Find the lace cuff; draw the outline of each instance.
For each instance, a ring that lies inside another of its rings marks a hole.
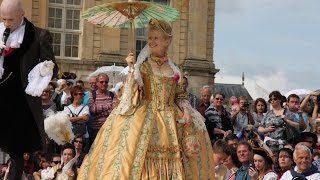
[[[53,75],[53,70],[52,72],[53,66],[47,68],[46,65],[47,62],[42,62],[38,64],[29,72],[28,77],[28,82],[29,82],[25,90],[26,93],[32,96],[36,96],[40,97],[43,91],[48,85]],[[43,69],[48,69],[48,71],[45,71],[46,75],[45,73],[43,77],[41,74],[41,67],[46,67],[46,68]],[[50,63],[48,61],[49,65]],[[51,70],[49,69],[52,68]]]
[[[197,129],[201,131],[206,131],[206,127],[204,121],[205,123],[205,119],[196,109],[192,108],[192,107],[187,99],[188,98],[183,98],[183,95],[179,95],[178,101],[178,105],[182,110],[183,108],[183,113],[189,113],[190,117],[191,116],[193,123],[196,128]]]

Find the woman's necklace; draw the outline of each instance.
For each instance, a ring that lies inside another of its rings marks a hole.
[[[166,55],[162,57],[158,57],[150,55],[151,60],[155,62],[156,62],[157,65],[161,67],[162,65],[168,61],[167,54],[164,54]]]
[[[158,68],[160,74],[162,75],[162,73],[161,69],[164,64],[168,61],[167,55],[166,53],[164,57],[158,57],[150,55],[150,59],[157,64],[157,68]]]

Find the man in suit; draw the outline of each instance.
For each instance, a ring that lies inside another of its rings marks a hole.
[[[28,74],[37,64],[46,60],[51,60],[55,65],[53,71],[53,77],[57,75],[58,70],[51,44],[51,37],[49,31],[36,27],[24,17],[24,12],[22,4],[20,0],[3,0],[0,7],[0,14],[2,21],[0,24],[0,39],[4,40],[1,36],[5,28],[10,28],[10,35],[6,43],[0,42],[1,50],[6,45],[5,50],[0,59],[1,60],[0,67],[3,73],[0,79],[0,92],[1,96],[0,107],[0,113],[2,114],[0,136],[0,147],[5,148],[11,159],[9,178],[11,180],[21,179],[23,168],[23,153],[38,150],[43,150],[45,137],[44,124],[40,97],[26,94],[25,90],[28,84]]]

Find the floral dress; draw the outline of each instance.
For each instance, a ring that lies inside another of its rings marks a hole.
[[[186,154],[182,145],[183,140],[186,135],[186,127],[176,121],[181,117],[181,107],[183,103],[188,102],[187,95],[181,94],[182,90],[175,73],[172,77],[160,76],[153,74],[150,64],[146,61],[141,65],[139,69],[144,86],[140,86],[130,80],[130,73],[125,84],[121,101],[118,107],[112,111],[106,122],[100,130],[87,156],[83,162],[78,175],[78,179],[168,179],[180,180],[187,179],[214,179],[214,170],[211,143],[201,115],[187,103],[184,108],[189,108],[194,122],[189,131],[197,136],[200,144],[200,152],[196,155],[191,157]],[[200,121],[202,120],[203,129],[196,128]],[[196,117],[202,118],[201,120],[196,122]]]
[[[273,110],[271,110],[266,113],[261,122],[261,126],[265,128],[267,128],[274,125],[275,129],[273,132],[269,132],[265,134],[265,142],[268,147],[278,149],[282,146],[286,144],[286,138],[287,140],[286,133],[286,125],[284,121],[282,120],[280,116],[276,116],[276,115]],[[288,119],[291,118],[291,115],[289,111],[285,110],[284,109],[284,113],[285,115]]]

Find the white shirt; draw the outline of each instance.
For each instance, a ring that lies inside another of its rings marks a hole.
[[[263,180],[277,180],[278,176],[275,172],[268,172],[265,176],[264,174]]]
[[[280,180],[291,180],[293,177],[290,171],[291,170],[287,170],[282,176]],[[315,173],[311,175],[306,177],[308,180],[319,180],[320,178],[320,173]],[[294,171],[297,171],[297,166],[295,166],[294,169]]]

